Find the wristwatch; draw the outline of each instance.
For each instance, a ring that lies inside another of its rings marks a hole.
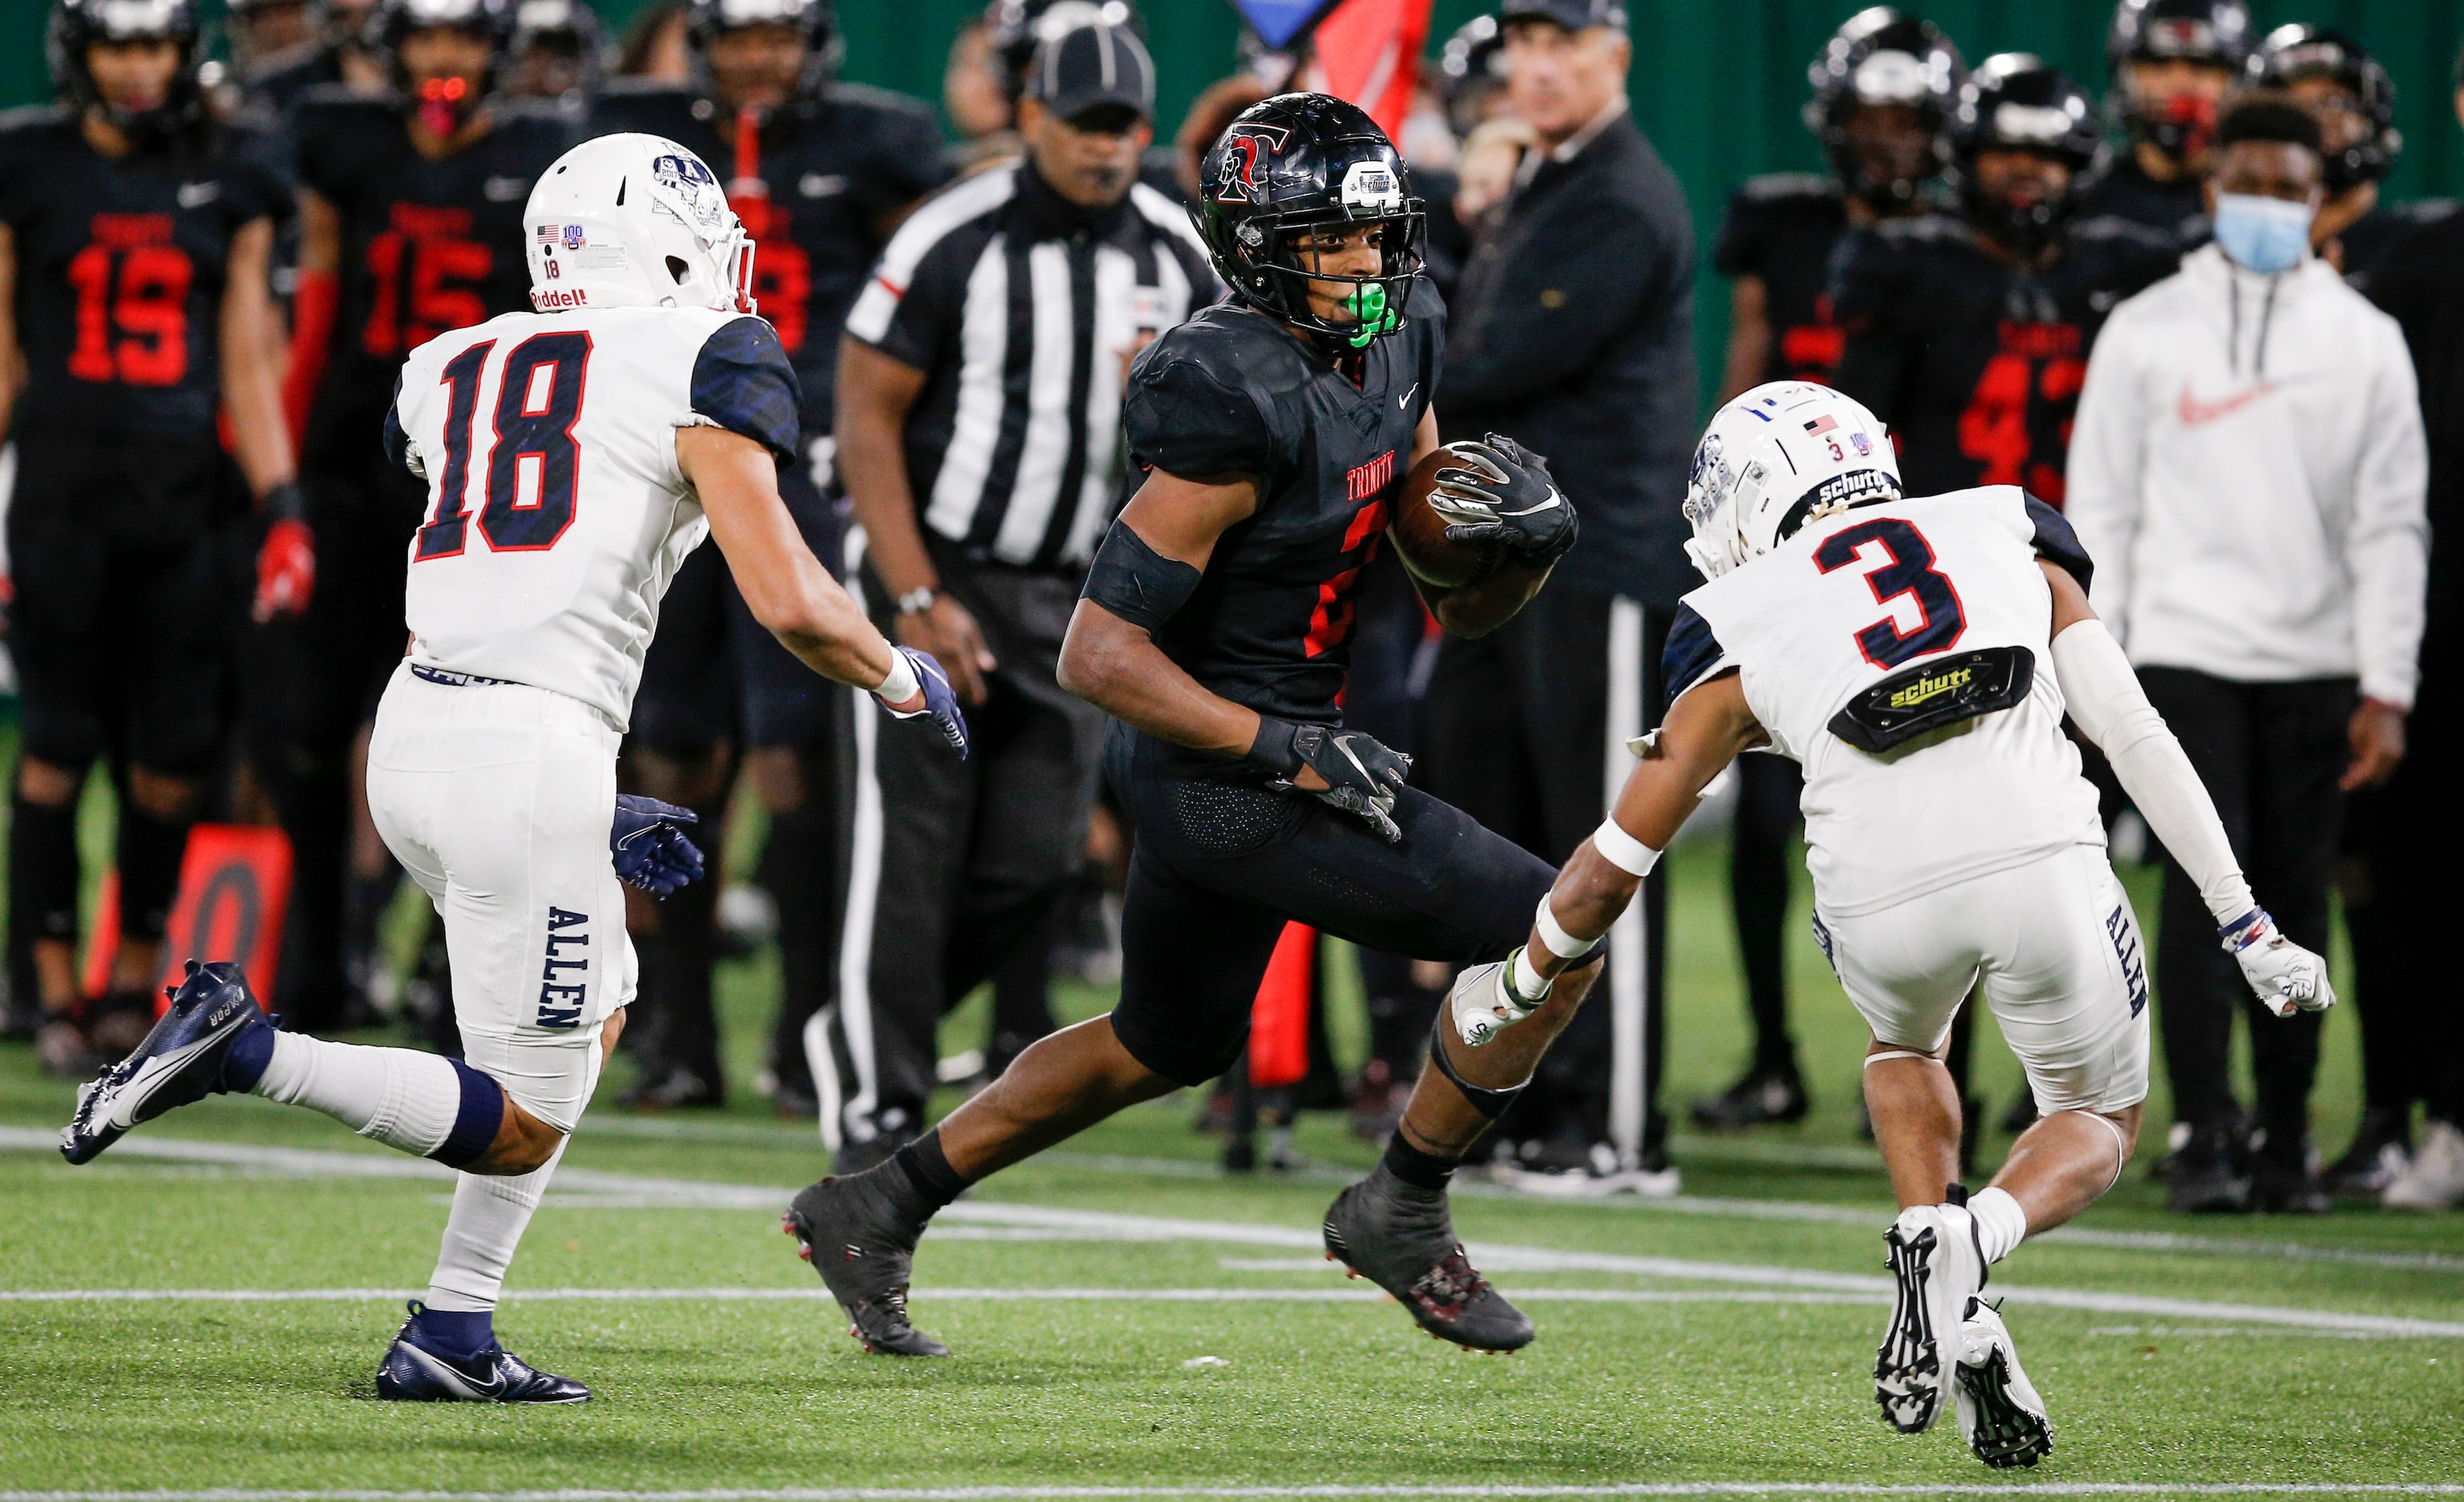
[[[897,610],[902,616],[917,614],[929,609],[937,598],[937,591],[930,585],[920,585],[896,597],[895,603]]]

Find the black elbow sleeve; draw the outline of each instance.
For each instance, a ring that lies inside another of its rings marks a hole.
[[[1186,603],[1200,582],[1200,570],[1158,554],[1123,521],[1116,518],[1092,563],[1081,595],[1121,619],[1154,633]]]

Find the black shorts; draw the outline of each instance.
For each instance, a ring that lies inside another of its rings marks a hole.
[[[1130,1053],[1149,1069],[1188,1086],[1221,1075],[1245,1046],[1252,1004],[1284,923],[1297,920],[1364,947],[1414,958],[1466,963],[1502,958],[1527,939],[1537,904],[1555,879],[1551,866],[1417,787],[1400,790],[1393,812],[1404,839],[1391,845],[1363,821],[1304,795],[1275,791],[1220,762],[1216,773],[1189,756],[1116,725],[1107,758],[1107,776],[1135,826],[1137,837],[1122,916],[1124,971],[1113,1028]]]
[[[237,502],[237,473],[211,435],[186,441],[23,433],[8,533],[14,595],[8,641],[19,674],[25,751],[39,760],[80,771],[107,747],[138,766],[177,776],[204,772],[218,753],[223,727],[222,682],[233,616],[210,529],[216,516]]]
[[[717,545],[707,541],[685,558],[661,603],[655,633],[647,651],[630,719],[628,740],[653,751],[676,756],[694,755],[738,740],[738,682],[729,613],[743,609]]]
[[[813,747],[830,742],[835,716],[846,699],[846,688],[819,674],[793,654],[755,619],[738,592],[730,587],[729,598],[735,659],[738,674],[745,745]],[[805,467],[792,463],[780,468],[780,493],[807,545],[834,577],[843,577],[844,524],[833,501],[815,488]]]

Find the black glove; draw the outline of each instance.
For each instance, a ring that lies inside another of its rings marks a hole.
[[[1365,820],[1390,843],[1399,843],[1403,835],[1391,815],[1397,791],[1406,783],[1412,758],[1388,748],[1365,733],[1317,724],[1300,724],[1264,716],[1249,758],[1282,774],[1270,785],[1280,790],[1298,791]],[[1314,769],[1330,785],[1323,789],[1301,788],[1292,780],[1304,766]]]
[[[1439,470],[1429,505],[1452,522],[1445,531],[1447,541],[1461,544],[1499,542],[1533,564],[1553,563],[1574,545],[1578,529],[1574,511],[1554,484],[1543,459],[1504,435],[1491,432],[1481,441],[1458,441],[1444,447],[1453,461]]]
[[[663,899],[704,875],[703,855],[682,830],[698,820],[693,810],[646,797],[620,794],[616,799],[611,839],[614,868],[621,880]]]

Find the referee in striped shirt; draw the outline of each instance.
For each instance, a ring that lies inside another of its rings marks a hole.
[[[819,1035],[834,1057],[815,1063],[841,1174],[869,1166],[921,1131],[939,1018],[1039,927],[1078,867],[1096,785],[1104,716],[1056,684],[1055,664],[1088,563],[1123,497],[1118,418],[1126,364],[1144,344],[1219,294],[1204,252],[1179,205],[1136,181],[1141,154],[1152,140],[1154,63],[1129,30],[1094,23],[1047,40],[1036,55],[1019,115],[1024,158],[968,177],[924,203],[897,232],[847,320],[838,381],[837,463],[855,516],[849,561],[883,629],[944,663],[976,728],[971,759],[958,763],[931,738],[854,715],[856,792],[837,1009]]]

